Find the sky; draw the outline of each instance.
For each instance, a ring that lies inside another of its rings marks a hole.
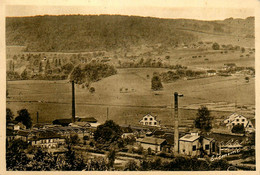
[[[220,0],[216,1],[212,0],[183,0],[179,1],[175,0],[159,0],[161,1],[151,0],[146,1],[140,0],[131,0],[127,1],[119,0],[81,0],[73,1],[69,0],[43,1],[32,1],[26,0],[22,1],[12,0],[6,1],[5,16],[24,16],[47,15],[77,14],[87,15],[92,14],[96,15],[101,14],[116,14],[125,15],[146,16],[164,18],[184,18],[204,20],[222,20],[230,17],[237,18],[245,18],[251,16],[255,16],[254,9],[255,4],[260,4],[255,1],[248,0],[245,4],[244,1],[235,0],[229,1]]]

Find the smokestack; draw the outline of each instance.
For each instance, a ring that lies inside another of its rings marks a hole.
[[[178,153],[179,143],[179,130],[178,126],[179,126],[178,109],[178,94],[176,91],[174,94],[174,123],[175,121],[174,126],[174,152],[177,153]]]
[[[72,81],[72,122],[75,122],[75,92],[74,85],[74,81]]]
[[[37,124],[39,121],[39,114],[37,110]]]

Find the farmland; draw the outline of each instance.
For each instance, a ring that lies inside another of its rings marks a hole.
[[[167,70],[160,68],[145,68],[141,69],[137,68],[131,68],[127,69],[118,69],[118,74],[106,78],[91,85],[96,88],[96,92],[92,94],[80,86],[76,86],[76,116],[92,116],[96,118],[101,122],[105,121],[107,117],[107,107],[109,107],[109,113],[108,118],[112,119],[121,124],[137,124],[141,117],[148,113],[156,114],[163,124],[169,124],[169,120],[173,122],[171,115],[171,106],[173,102],[173,93],[176,91],[184,94],[184,96],[180,101],[180,117],[187,119],[193,119],[196,115],[196,109],[203,104],[208,106],[212,110],[212,115],[218,118],[228,115],[235,110],[235,102],[241,106],[246,106],[248,110],[239,111],[246,114],[250,117],[252,116],[255,101],[254,86],[254,77],[247,84],[242,76],[222,77],[217,76],[206,78],[190,80],[181,80],[171,83],[163,83],[164,89],[160,91],[153,92],[150,88],[151,84],[147,74],[152,75],[153,71],[162,72]],[[27,80],[21,81],[7,81],[7,87],[9,94],[7,101],[7,105],[12,111],[16,111],[22,108],[27,108],[31,114],[35,122],[37,110],[40,115],[40,122],[50,122],[54,119],[59,118],[67,118],[71,116],[71,85],[67,80],[53,81]],[[129,90],[120,92],[120,88]]]

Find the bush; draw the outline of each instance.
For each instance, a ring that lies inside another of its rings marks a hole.
[[[214,42],[216,43],[213,43],[212,48],[214,50],[219,50],[220,47],[218,43]]]

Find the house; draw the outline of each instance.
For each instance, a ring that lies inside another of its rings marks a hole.
[[[180,138],[179,141],[179,153],[182,154],[192,156],[196,156],[200,155],[200,152],[201,144],[199,140],[200,136],[196,134],[186,134],[186,135]]]
[[[249,121],[245,124],[245,131],[250,133],[255,132],[255,119],[251,120],[247,120]]]
[[[153,151],[157,152],[162,151],[164,150],[164,146],[168,145],[167,144],[166,139],[157,138],[151,137],[143,137],[145,138],[140,138],[136,140],[144,149],[148,149],[149,148]]]
[[[236,64],[234,63],[227,63],[226,65],[225,63],[222,69],[225,70],[236,68]]]
[[[213,76],[217,74],[216,70],[207,70],[207,76]]]
[[[232,130],[233,126],[237,125],[241,125],[244,126],[245,130],[249,132],[253,132],[255,130],[254,127],[253,123],[247,119],[247,118],[242,115],[235,113],[233,113],[224,120],[224,125],[225,123],[228,128],[228,129]]]
[[[121,127],[121,129],[123,133],[121,137],[124,138],[134,138],[135,136],[135,135],[132,129],[128,126],[129,127]]]
[[[60,135],[53,131],[49,131],[45,132],[42,132],[38,135],[32,138],[28,139],[28,143],[29,143],[33,146],[35,146],[43,148],[56,148],[60,147],[60,146],[65,144],[65,138],[60,136]]]
[[[7,128],[10,129],[17,131],[20,130],[25,130],[26,128],[27,127],[20,122],[16,121],[11,121],[7,123]]]
[[[208,155],[214,154],[216,151],[216,143],[215,139],[211,138],[203,137],[203,142],[202,140],[203,148],[204,152]]]
[[[142,120],[141,120],[138,122],[142,125],[150,126],[154,126],[159,127],[160,125],[160,121],[156,119],[157,118],[151,115],[152,114],[148,114],[144,116]]]
[[[215,153],[216,151],[216,143],[214,139],[201,136],[198,135],[198,133],[189,133],[191,134],[187,134],[179,139],[179,153],[182,154],[190,156],[199,156],[201,153],[201,148],[206,154],[210,155]]]

